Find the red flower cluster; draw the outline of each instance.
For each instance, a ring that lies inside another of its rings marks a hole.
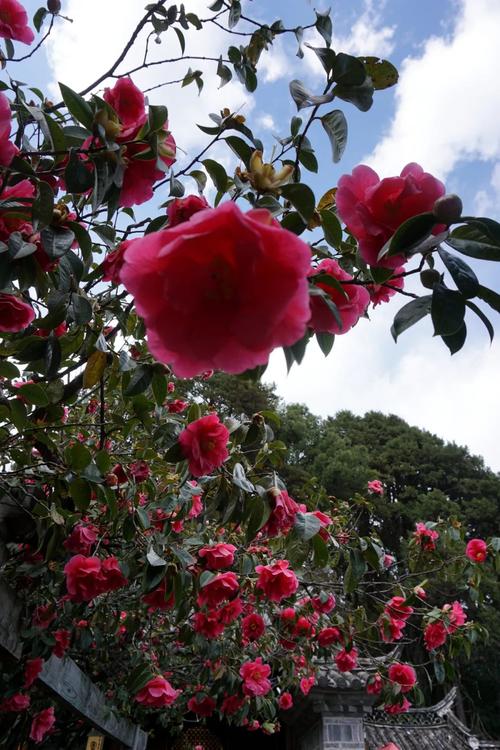
[[[102,560],[96,557],[87,557],[83,555],[76,555],[69,560],[64,569],[68,594],[71,600],[78,602],[89,602],[98,595],[126,586],[127,580],[122,573],[117,559],[113,556]]]
[[[34,742],[38,743],[42,742],[46,735],[53,727],[56,721],[55,713],[53,707],[49,707],[36,714],[32,722],[29,736]]]
[[[324,274],[341,283],[343,288],[339,289],[325,281],[319,281],[314,284],[325,292],[337,308],[342,325],[340,326],[331,310],[320,296],[312,296],[310,300],[311,317],[307,325],[316,333],[327,332],[334,334],[343,334],[350,330],[364,313],[370,301],[370,294],[363,286],[344,282],[353,282],[353,277],[341,268],[339,264],[333,259],[324,259],[314,268],[310,270],[309,275],[314,276],[318,274]]]
[[[439,532],[428,528],[426,524],[419,521],[416,525],[416,529],[414,533],[414,538],[424,551],[432,551],[436,549],[436,542],[439,537]]]
[[[98,530],[96,525],[80,523],[75,525],[71,533],[63,543],[64,547],[71,552],[83,555],[89,555],[91,549],[97,540]]]
[[[32,306],[13,295],[0,293],[0,332],[18,332],[27,328],[36,316]]]

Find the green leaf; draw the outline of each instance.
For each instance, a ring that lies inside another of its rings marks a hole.
[[[162,215],[164,216],[159,216],[152,220],[147,226],[144,233],[146,235],[158,231],[162,229],[166,226],[168,219],[166,215]]]
[[[313,556],[313,564],[317,567],[324,568],[328,563],[329,557],[328,548],[325,542],[318,533],[312,538]]]
[[[180,562],[183,568],[193,565],[196,561],[195,559],[185,548],[172,544],[170,549]]]
[[[331,49],[327,47],[315,47],[310,44],[306,43],[305,47],[306,46],[314,52],[320,61],[328,76],[335,64],[336,57],[336,53]]]
[[[71,115],[86,128],[92,131],[94,116],[92,109],[88,103],[77,93],[67,86],[59,82],[62,97]]]
[[[373,86],[369,77],[367,77],[364,82],[364,83],[358,86],[349,86],[342,84],[338,84],[333,90],[333,95],[343,100],[354,104],[360,111],[365,112],[369,110],[373,103]]]
[[[304,222],[298,212],[291,211],[282,218],[281,222],[281,226],[285,229],[292,232],[297,235],[299,235],[303,233],[307,227],[307,223]]]
[[[327,332],[320,332],[316,334],[316,339],[321,350],[325,357],[328,355],[332,349],[335,339],[335,335]]]
[[[485,326],[488,332],[490,338],[490,342],[492,342],[494,338],[494,329],[491,323],[487,317],[479,307],[469,300],[466,301],[466,306],[474,312],[478,316]]]
[[[335,214],[329,210],[325,209],[320,211],[321,222],[326,242],[333,248],[339,248],[342,241],[342,229],[339,221]]]
[[[332,22],[329,14],[330,12],[329,10],[325,12],[320,12],[316,11],[316,19],[315,26],[317,31],[321,35],[328,47],[331,43],[332,35]]]
[[[48,10],[44,7],[40,7],[35,13],[33,17],[33,25],[38,33],[39,32],[45,19],[48,14]]]
[[[500,261],[500,243],[496,242],[484,229],[479,226],[471,225],[465,225],[457,227],[453,230],[445,242],[459,252],[469,257],[497,262]]]
[[[83,325],[87,323],[92,319],[93,313],[92,305],[87,298],[81,295],[74,293],[71,296],[71,301],[69,311],[74,320],[77,325]]]
[[[40,228],[48,225],[53,221],[54,199],[54,194],[52,189],[49,184],[41,180],[37,186],[37,197],[33,203],[32,212],[35,228],[39,229]]]
[[[152,367],[148,365],[139,365],[133,372],[129,382],[123,394],[127,397],[135,396],[143,392],[148,388],[152,381],[153,373]]]
[[[18,393],[29,403],[38,406],[47,406],[50,402],[45,389],[41,385],[33,383],[34,384],[26,384],[18,388]]]
[[[456,353],[461,350],[465,342],[467,334],[467,331],[465,323],[462,323],[461,327],[454,334],[448,335],[443,335],[442,339],[450,351],[451,355]]]
[[[228,136],[224,139],[234,153],[242,160],[246,167],[248,167],[250,158],[252,154],[254,149],[250,146],[242,139],[236,136]]]
[[[233,484],[241,489],[246,492],[251,493],[255,492],[255,487],[247,478],[243,467],[240,463],[236,463],[233,470]]]
[[[299,163],[309,171],[316,173],[318,172],[318,167],[319,167],[317,159],[313,151],[308,150],[303,147],[301,147],[298,152]]]
[[[434,672],[437,682],[440,684],[444,683],[446,678],[446,674],[444,666],[441,661],[434,660],[433,664]]]
[[[489,289],[483,286],[479,286],[479,288],[477,292],[477,296],[489,305],[491,308],[500,313],[500,295],[492,290]]]
[[[90,504],[92,491],[91,486],[88,481],[82,478],[75,478],[69,486],[70,494],[77,509],[83,512],[87,510]]]
[[[149,127],[151,132],[161,131],[168,119],[168,108],[164,105],[149,105],[148,116],[148,121]]]
[[[62,258],[70,250],[75,238],[74,232],[70,229],[64,227],[46,226],[41,232],[41,239],[42,245],[49,258],[54,259]]]
[[[398,336],[423,318],[431,312],[431,305],[432,295],[425,295],[425,296],[412,300],[401,308],[397,313],[394,319],[391,329],[391,333],[395,341],[397,341]]]
[[[323,127],[329,138],[332,150],[332,158],[335,164],[340,160],[345,149],[347,141],[348,130],[347,121],[344,114],[341,110],[334,110],[320,118]]]
[[[76,240],[85,258],[87,256],[92,253],[92,241],[88,232],[88,231],[77,222],[69,221],[67,224],[68,228],[74,233]]]
[[[167,396],[167,380],[164,374],[155,372],[152,379],[152,389],[156,404],[159,406],[163,404]]]
[[[45,372],[48,378],[51,379],[57,376],[62,357],[61,346],[58,338],[52,333],[51,333],[47,340],[47,344],[45,354]]]
[[[384,246],[378,256],[379,260],[385,256],[389,257],[403,253],[407,254],[414,249],[430,235],[436,223],[435,217],[429,212],[414,216],[405,221],[396,231],[392,238]]]
[[[241,4],[239,0],[232,0],[230,12],[228,18],[228,27],[231,29],[236,26],[240,19],[241,15]]]
[[[479,289],[479,282],[473,270],[461,259],[449,253],[443,248],[439,246],[438,252],[443,262],[460,292],[467,298],[476,296]]]
[[[69,158],[64,174],[64,179],[68,192],[79,194],[84,193],[91,189],[94,183],[94,177],[91,170],[80,158],[74,149],[70,149]]]
[[[461,293],[447,288],[442,284],[435,284],[433,288],[431,307],[431,315],[434,326],[434,335],[450,336],[457,333],[462,327],[464,321],[465,311],[465,301]]]
[[[399,74],[395,66],[388,61],[377,57],[369,56],[371,57],[360,57],[359,59],[363,64],[368,75],[371,79],[373,86],[375,90],[382,90],[394,86],[397,82],[399,78]]]
[[[219,60],[216,72],[218,76],[219,76],[221,80],[220,84],[218,88],[220,89],[229,82],[231,81],[232,77],[232,73],[229,67],[222,62],[222,55]]]
[[[349,87],[359,87],[365,82],[367,74],[364,64],[359,58],[343,53],[336,54],[335,63],[332,72],[332,78],[338,85]]]
[[[79,472],[86,468],[92,462],[92,455],[88,448],[80,442],[77,442],[65,450],[65,458],[69,468]]]
[[[213,182],[216,189],[222,193],[223,193],[227,190],[228,177],[223,166],[217,162],[211,159],[204,159],[202,162]]]
[[[327,94],[317,95],[311,94],[302,81],[295,79],[290,82],[289,87],[290,93],[296,105],[298,110],[308,107],[330,102],[334,99],[334,92],[328,92]]]
[[[11,362],[5,359],[0,359],[0,377],[11,379],[20,378],[20,370]]]
[[[299,537],[302,541],[307,541],[316,535],[319,531],[321,527],[321,523],[318,517],[312,513],[299,512],[295,515],[294,524],[294,529]]]
[[[308,185],[301,183],[292,183],[281,187],[281,193],[294,207],[298,212],[303,221],[307,224],[314,214],[315,206],[315,197],[313,192]]]
[[[144,531],[150,528],[151,524],[150,520],[149,515],[146,509],[138,506],[135,510],[138,518],[139,524]]]
[[[346,594],[352,593],[357,589],[358,585],[366,571],[366,562],[360,550],[356,549],[351,549],[349,552],[349,563],[344,576],[344,590]]]

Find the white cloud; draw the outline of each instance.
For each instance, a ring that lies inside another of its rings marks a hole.
[[[396,111],[388,132],[366,161],[382,174],[398,173],[408,161],[418,161],[425,169],[445,178],[461,160],[492,159],[500,157],[500,90],[498,86],[498,29],[500,25],[500,3],[496,0],[458,0],[456,7],[455,23],[449,36],[434,36],[426,40],[420,57],[407,58],[402,66],[400,80],[396,89]]]
[[[489,189],[482,189],[477,192],[474,199],[475,215],[484,216],[500,212],[500,162],[496,162],[491,175]]]
[[[144,0],[85,0],[67,0],[64,13],[73,19],[73,23],[59,24],[47,42],[48,60],[56,81],[62,81],[76,90],[83,89],[110,67],[123,48],[137,22],[144,14]],[[169,110],[169,124],[180,150],[189,152],[206,143],[208,136],[197,129],[196,124],[210,124],[207,114],[228,107],[246,116],[254,106],[254,98],[235,80],[218,90],[219,79],[215,74],[216,63],[197,60],[184,62],[153,66],[132,76],[134,81],[142,90],[169,80],[183,78],[189,66],[208,72],[203,90],[198,98],[195,83],[183,88],[178,85],[159,88],[147,94],[151,103],[167,105]],[[214,26],[207,32],[192,30],[186,33],[186,53],[202,57],[217,57],[228,46],[228,35]],[[151,38],[149,46],[151,61],[179,57],[181,52],[178,40],[173,32],[169,31],[161,37],[162,41],[159,46]],[[126,71],[139,65],[143,60],[146,36],[142,34],[118,71]],[[196,12],[203,18],[207,5],[206,0],[188,0],[185,4],[187,12]],[[53,85],[52,95],[58,97],[58,87]]]
[[[269,47],[267,51],[263,51],[259,61],[259,71],[264,83],[272,83],[282,78],[289,76],[290,72],[290,53],[286,52],[282,40],[278,38]]]
[[[351,27],[349,34],[343,36],[333,35],[331,47],[336,51],[357,56],[368,56],[389,57],[393,51],[395,44],[394,38],[396,27],[384,25],[382,12],[386,1],[379,2],[376,9],[373,0],[364,0],[363,11]],[[310,72],[323,77],[324,73],[322,66],[314,52],[304,47],[305,61]],[[316,30],[310,30],[305,36],[305,41],[314,46],[324,47],[324,41]]]
[[[263,113],[257,118],[257,124],[267,130],[273,130],[277,128],[276,124],[271,114]]]
[[[337,336],[332,352],[326,360],[315,343],[309,346],[305,359],[300,367],[294,366],[287,377],[283,354],[280,350],[273,354],[265,377],[268,382],[277,382],[279,394],[288,402],[305,402],[313,413],[324,416],[331,415],[342,409],[349,409],[358,415],[373,410],[399,415],[410,423],[433,432],[444,439],[468,446],[472,452],[480,454],[494,470],[500,471],[500,452],[498,446],[497,432],[500,421],[500,400],[496,386],[500,364],[500,344],[496,343],[490,348],[487,336],[481,331],[467,341],[463,350],[452,357],[440,339],[433,339],[430,321],[421,322],[403,335],[397,344],[393,344],[389,331],[392,318],[398,308],[398,301],[373,310],[371,321],[362,320],[346,336]]]

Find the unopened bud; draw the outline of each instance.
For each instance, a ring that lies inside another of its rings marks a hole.
[[[61,1],[59,0],[47,0],[47,8],[51,13],[56,14],[60,12],[61,8]]]
[[[441,274],[437,270],[433,269],[424,269],[420,274],[420,279],[422,284],[425,288],[432,289],[435,284],[441,282]]]
[[[438,222],[448,225],[459,221],[462,214],[463,206],[460,197],[455,194],[447,194],[436,200],[433,209],[433,213]]]

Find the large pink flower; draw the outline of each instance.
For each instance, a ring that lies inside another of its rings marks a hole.
[[[9,166],[18,149],[9,139],[12,119],[10,104],[6,96],[0,92],[0,165],[5,166]]]
[[[41,711],[34,717],[31,725],[29,737],[36,743],[40,743],[52,728],[56,721],[54,709],[52,706]]]
[[[425,646],[428,651],[434,650],[444,644],[447,638],[447,629],[443,621],[439,620],[439,621],[434,622],[427,625],[424,631],[424,636]]]
[[[15,212],[11,210],[8,212],[2,210],[0,213],[0,240],[7,241],[11,233],[15,231],[19,231],[28,239],[33,233],[33,228],[28,219],[23,216],[24,212],[20,207]],[[29,180],[22,180],[13,186],[5,188],[2,192],[2,203],[9,199],[15,201],[19,199],[26,199],[34,198],[35,194],[35,188]],[[25,202],[21,200],[19,202],[20,206],[29,206],[29,202]]]
[[[268,494],[272,501],[272,510],[268,520],[265,525],[261,530],[262,533],[272,537],[287,533],[293,527],[295,518],[297,513],[302,510],[306,510],[305,506],[299,504],[292,498],[288,494],[285,490],[280,491],[278,488],[272,488]]]
[[[213,608],[225,600],[229,600],[235,597],[239,589],[238,579],[235,573],[231,572],[227,572],[215,575],[208,583],[201,587],[197,600],[200,606],[205,604]]]
[[[239,673],[243,680],[243,693],[248,696],[259,696],[266,695],[271,689],[271,684],[268,678],[271,673],[271,667],[263,663],[261,656],[254,661],[245,662],[240,668]]]
[[[197,477],[203,476],[220,467],[228,457],[227,443],[229,439],[229,431],[220,421],[216,414],[210,414],[192,422],[181,432],[178,439],[183,453],[188,462],[190,472]]]
[[[136,695],[134,700],[145,706],[155,708],[162,708],[171,706],[175,701],[181,692],[180,690],[175,690],[167,679],[161,676],[153,677]]]
[[[483,563],[487,556],[487,545],[485,541],[478,538],[470,540],[467,544],[466,549],[466,556],[472,561],[478,563]]]
[[[342,322],[341,328],[323,298],[319,296],[312,296],[310,301],[311,309],[311,316],[308,326],[317,333],[326,332],[334,334],[343,334],[350,330],[364,313],[370,301],[369,292],[362,286],[354,284],[342,284],[343,292],[331,286],[326,282],[319,282],[315,285],[325,291],[337,308]],[[343,270],[334,259],[324,259],[314,268],[310,269],[310,275],[325,274],[340,282],[348,282],[353,280],[352,276]]]
[[[257,565],[255,569],[259,576],[257,583],[257,588],[263,591],[265,596],[271,601],[280,601],[296,592],[298,587],[298,580],[293,570],[288,569],[290,564],[287,560],[280,560],[267,566]]]
[[[125,254],[125,263],[121,273],[122,282],[134,297],[137,311],[145,320],[150,350],[157,359],[171,365],[178,376],[191,377],[210,369],[220,369],[234,374],[265,363],[274,347],[294,344],[304,334],[309,314],[309,300],[306,276],[309,268],[310,251],[306,244],[276,223],[266,209],[252,210],[245,214],[230,200],[215,209],[200,211],[180,225],[131,241]]]
[[[172,227],[189,220],[195,213],[210,207],[204,196],[194,195],[189,195],[183,198],[176,198],[171,201],[167,208],[168,226]]]
[[[29,45],[34,41],[34,34],[32,30],[28,25],[28,16],[26,11],[18,0],[0,0],[0,38],[6,38],[19,41]]]
[[[340,178],[336,195],[336,204],[340,218],[344,221],[349,231],[358,240],[360,252],[365,261],[371,265],[380,265],[396,268],[406,261],[405,256],[399,255],[378,261],[378,255],[384,244],[407,219],[424,212],[431,211],[436,200],[445,193],[445,187],[441,182],[428,173],[424,172],[421,166],[415,163],[409,163],[402,171],[400,176],[386,178],[381,180],[375,171],[366,165],[360,165],[353,170],[352,175],[344,175]]]
[[[2,293],[0,295],[0,332],[18,332],[23,330],[28,327],[35,317],[35,313],[32,307],[15,296]]]
[[[123,156],[126,164],[120,196],[119,205],[123,207],[130,207],[144,203],[153,198],[153,184],[165,176],[165,170],[158,168],[156,158],[148,159],[139,158],[149,149],[147,143],[135,142],[127,144]],[[163,146],[159,148],[159,158],[168,167],[174,163],[176,146],[173,136],[166,133]]]
[[[113,88],[106,88],[103,97],[106,102],[114,109],[120,120],[122,129],[117,139],[119,142],[125,140],[132,140],[137,134],[139,130],[147,121],[147,116],[144,96],[142,92],[132,81],[129,76],[118,79]]]
[[[229,567],[234,563],[234,553],[236,552],[236,548],[234,545],[226,543],[216,543],[218,544],[203,547],[198,552],[199,557],[204,559],[206,567],[210,570],[217,570]]]
[[[394,663],[389,667],[388,674],[389,680],[394,683],[400,685],[401,692],[405,693],[410,691],[413,688],[417,681],[415,669],[411,665],[402,663]]]

